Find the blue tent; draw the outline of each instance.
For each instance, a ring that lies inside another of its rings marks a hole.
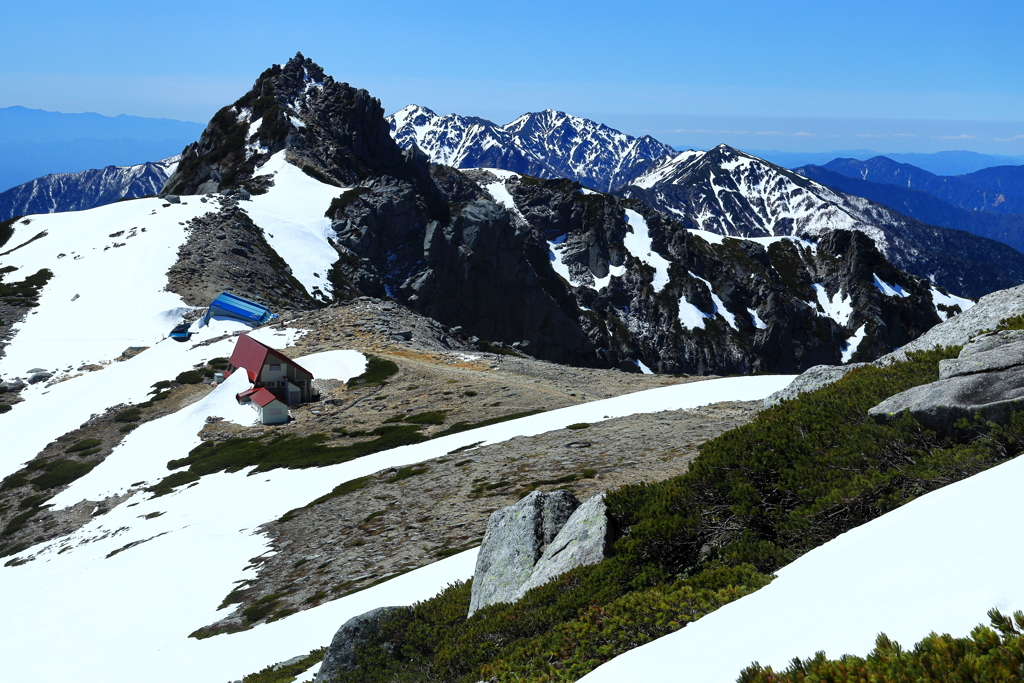
[[[253,325],[263,324],[274,316],[268,309],[260,305],[229,293],[224,292],[211,303],[203,320],[206,324],[213,316],[234,318]]]

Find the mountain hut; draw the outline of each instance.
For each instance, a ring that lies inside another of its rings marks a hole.
[[[242,334],[238,338],[227,368],[223,374],[227,377],[238,368],[245,368],[255,388],[265,388],[278,399],[288,406],[313,400],[314,395],[312,385],[313,375],[298,364],[277,351],[257,341],[246,334]]]
[[[288,407],[265,388],[252,388],[235,396],[241,404],[249,403],[255,408],[262,424],[279,424],[286,423],[289,418]]]

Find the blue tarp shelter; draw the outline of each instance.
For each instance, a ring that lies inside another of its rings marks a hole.
[[[225,317],[237,319],[252,325],[259,325],[264,323],[275,316],[268,309],[261,305],[229,293],[224,292],[211,303],[206,314],[203,319],[204,324],[208,324],[210,317]]]

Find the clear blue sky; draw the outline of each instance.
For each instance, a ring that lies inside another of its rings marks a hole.
[[[90,111],[202,121],[246,91],[261,70],[302,50],[336,78],[370,90],[390,112],[410,103],[507,122],[522,112],[553,108],[593,118],[633,133],[649,132],[670,144],[704,146],[723,141],[748,149],[820,150],[864,148],[895,152],[970,149],[991,153],[1024,154],[1024,4],[1020,0],[807,2],[803,1],[632,2],[525,0],[517,2],[420,1],[246,1],[147,3],[116,1],[6,3],[4,40],[0,42],[0,107],[14,105],[68,112]]]

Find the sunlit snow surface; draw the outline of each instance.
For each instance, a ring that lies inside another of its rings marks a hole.
[[[148,683],[222,683],[328,643],[335,629],[349,617],[379,606],[409,603],[435,595],[450,581],[469,578],[475,564],[475,550],[445,559],[370,589],[246,632],[200,640],[186,638],[191,631],[225,616],[215,608],[239,580],[255,577],[255,570],[245,570],[248,560],[267,551],[266,537],[253,533],[256,527],[318,497],[344,481],[392,467],[423,461],[476,442],[495,443],[520,435],[538,434],[579,422],[596,422],[628,414],[694,407],[716,401],[760,399],[790,383],[792,375],[717,379],[656,389],[557,410],[396,449],[325,468],[273,471],[248,477],[246,472],[205,476],[196,485],[156,499],[141,493],[67,537],[26,551],[17,557],[37,556],[25,565],[0,568],[0,595],[4,596],[0,650],[6,677],[16,681],[96,680],[135,683],[143,672]],[[216,389],[203,401],[137,429],[107,460],[61,495],[61,501],[72,501],[167,472],[157,466],[185,455],[198,441],[195,431],[208,415],[235,417],[231,402],[238,387],[229,382]],[[353,361],[316,354],[299,362],[343,364]],[[144,518],[152,512],[164,513],[152,519]],[[61,657],[46,657],[57,650]]]
[[[652,242],[646,220],[640,214],[628,208],[625,212],[631,231],[624,236],[623,245],[632,255],[655,269],[653,284],[655,292],[660,292],[669,282],[669,272],[670,263],[653,249]]]
[[[780,671],[793,657],[810,658],[820,649],[833,659],[845,654],[867,655],[880,631],[909,648],[932,631],[965,637],[976,624],[987,622],[986,611],[995,606],[1005,613],[1024,608],[1024,564],[1019,539],[1024,533],[1024,521],[1015,504],[1024,481],[1024,458],[1019,458],[927,495],[855,529],[814,550],[779,571],[777,579],[767,587],[718,610],[679,631],[617,657],[580,680],[589,683],[618,683],[622,681],[719,683],[736,680],[741,670],[755,661]]]
[[[252,195],[250,200],[240,204],[257,226],[263,228],[267,241],[292,269],[294,275],[310,294],[316,287],[326,293],[332,291],[327,275],[339,255],[327,240],[335,234],[330,228],[331,220],[324,216],[332,200],[347,191],[316,180],[285,160],[286,152],[282,150],[271,157],[263,166],[256,169],[255,175],[272,175],[275,183],[264,195]]]
[[[931,290],[931,295],[933,303],[939,316],[942,320],[946,320],[951,317],[947,311],[943,311],[938,308],[940,304],[948,307],[959,306],[962,313],[974,305],[974,301],[953,295],[944,294],[933,287]]]

